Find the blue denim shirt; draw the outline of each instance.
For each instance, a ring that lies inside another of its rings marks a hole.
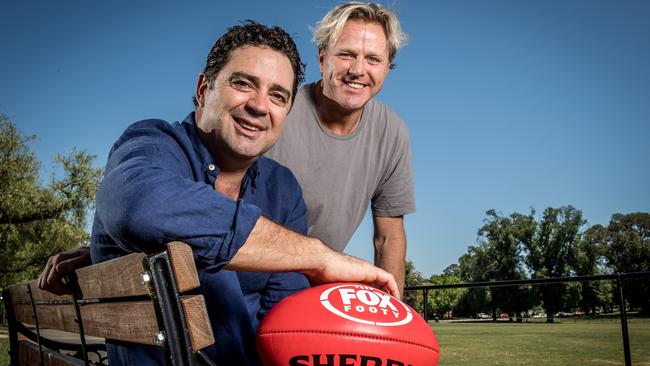
[[[306,277],[297,273],[239,273],[223,269],[245,242],[260,215],[303,234],[307,232],[306,209],[299,184],[288,169],[268,158],[260,157],[248,170],[242,182],[240,199],[235,201],[212,188],[220,170],[200,138],[191,113],[183,122],[170,124],[160,120],[144,120],[131,125],[114,144],[109,155],[104,178],[98,191],[91,243],[91,253],[93,264],[130,253],[162,249],[165,243],[176,240],[191,244],[216,343],[204,351],[220,365],[260,365],[255,348],[254,337],[259,322],[273,305],[285,297],[309,286]],[[118,364],[141,365],[163,363],[163,348],[121,343],[108,345],[110,365]]]

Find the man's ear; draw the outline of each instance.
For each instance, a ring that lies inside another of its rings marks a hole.
[[[320,74],[322,77],[323,73],[323,64],[325,56],[325,52],[323,49],[319,49],[318,52],[318,59]]]
[[[205,103],[205,95],[208,88],[208,84],[207,79],[204,73],[200,73],[198,79],[195,94],[195,98],[197,102],[197,107],[203,107]]]

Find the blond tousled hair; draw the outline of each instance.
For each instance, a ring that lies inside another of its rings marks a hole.
[[[347,2],[338,5],[327,13],[322,20],[317,23],[313,31],[313,40],[317,44],[319,51],[325,51],[331,44],[335,43],[342,29],[348,20],[360,20],[366,22],[377,22],[382,26],[385,32],[389,46],[389,55],[390,67],[394,68],[393,60],[396,54],[406,43],[407,35],[402,31],[399,20],[394,12],[379,4],[374,3],[352,2]]]

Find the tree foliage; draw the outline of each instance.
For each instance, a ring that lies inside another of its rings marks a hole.
[[[524,269],[524,259],[522,255],[523,243],[528,242],[534,233],[535,223],[533,218],[534,210],[527,216],[516,213],[506,217],[493,210],[486,211],[488,217],[484,226],[479,229],[478,235],[484,242],[484,252],[487,257],[484,261],[487,266],[483,267],[484,277],[489,281],[525,279],[526,275]],[[520,287],[499,287],[490,289],[490,299],[493,318],[496,318],[497,309],[512,316],[528,309],[529,289]]]
[[[441,289],[441,290],[428,291],[427,305],[429,314],[429,317],[436,317],[441,319],[452,310],[453,307],[457,305],[459,299],[466,290],[462,289]],[[454,284],[460,282],[460,277],[453,275],[446,275],[434,275],[430,276],[429,281],[430,283],[438,285],[447,284]]]
[[[638,213],[622,214],[618,213],[613,215],[607,228],[607,236],[605,252],[605,256],[608,262],[616,271],[623,272],[634,272],[647,271],[650,267],[650,213]]]
[[[488,250],[486,242],[476,246],[469,246],[468,251],[459,258],[459,276],[463,282],[481,282],[489,280],[489,273],[482,270],[489,267],[488,263],[489,259],[486,253]],[[490,308],[496,315],[496,310],[492,301],[486,288],[472,288],[461,295],[455,308],[454,313],[460,316],[468,316],[472,317],[481,312],[488,311]]]
[[[525,245],[528,252],[527,262],[534,278],[548,278],[568,276],[571,270],[570,265],[574,259],[576,245],[580,238],[580,229],[586,222],[582,217],[582,212],[571,206],[565,206],[558,208],[547,208],[544,212],[533,239]],[[547,322],[553,322],[553,314],[562,309],[567,293],[565,284],[553,284],[551,285],[541,285],[537,287],[547,315]]]
[[[607,227],[594,225],[583,230],[586,224],[581,211],[571,206],[547,208],[539,219],[535,219],[535,209],[526,214],[514,213],[506,216],[493,210],[487,210],[483,226],[478,229],[478,244],[467,247],[467,252],[458,258],[458,264],[453,264],[444,269],[441,275],[430,276],[429,281],[438,284],[457,282],[480,282],[534,278],[553,278],[577,275],[581,276],[596,275],[617,272],[642,272],[650,270],[650,213],[613,214]],[[473,316],[484,312],[491,313],[495,320],[500,313],[508,313],[510,319],[537,307],[544,307],[548,322],[553,322],[554,314],[560,311],[572,312],[579,308],[588,314],[595,315],[599,309],[608,312],[618,305],[615,283],[611,281],[586,281],[577,283],[512,287],[473,288],[452,293],[436,294],[437,290],[429,291],[428,306],[440,317],[452,308],[454,316]],[[632,280],[623,280],[627,302],[633,308],[640,309],[642,315],[650,315],[650,282],[646,279]],[[422,276],[409,261],[407,265],[407,278],[411,277],[414,285],[423,283]],[[408,293],[404,296],[411,296],[421,312],[421,294]]]
[[[618,213],[613,215],[608,225],[605,243],[604,255],[609,265],[617,272],[638,272],[650,270],[650,213],[638,213],[622,214]],[[641,306],[643,314],[650,315],[650,281],[646,280],[629,280],[625,282],[626,294],[632,306]]]
[[[607,235],[607,229],[601,225],[594,225],[586,230],[583,234],[575,249],[573,261],[573,267],[576,275],[582,276],[593,275],[597,275],[602,273],[603,263],[602,259],[603,257]],[[588,314],[595,314],[597,307],[601,307],[606,305],[607,297],[603,296],[606,284],[600,280],[595,282],[581,282],[581,294],[579,304],[583,311]]]
[[[86,218],[89,208],[93,207],[95,195],[101,175],[101,170],[91,166],[95,156],[74,149],[68,156],[56,155],[54,159],[61,168],[62,173],[60,178],[53,177],[47,186],[42,185],[39,178],[40,163],[29,145],[36,137],[32,136],[23,136],[7,116],[0,115],[0,269],[0,287],[4,288],[11,283],[37,277],[50,255],[78,246],[89,240],[85,230]]]
[[[491,309],[491,304],[489,296],[490,294],[486,288],[469,288],[460,295],[455,305],[452,309],[454,316],[467,317],[475,317],[477,314],[487,312]]]
[[[408,260],[407,259],[405,267],[405,287],[409,287],[422,285],[426,282],[421,272],[417,271],[412,261]],[[403,300],[410,306],[418,312],[422,314],[423,310],[423,296],[421,291],[406,291],[403,296]]]
[[[421,272],[417,271],[412,261],[406,260],[405,287],[435,284],[459,283],[460,279],[458,275],[460,271],[460,267],[454,263],[443,270],[443,275],[433,275],[428,279],[423,276]],[[449,290],[432,290],[428,291],[427,302],[427,316],[430,318],[436,317],[441,318],[453,308],[457,303],[464,290],[458,289],[453,289]],[[423,314],[424,310],[423,291],[407,291],[404,295],[404,301],[412,307],[419,313]]]

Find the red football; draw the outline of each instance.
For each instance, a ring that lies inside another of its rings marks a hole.
[[[364,285],[351,283],[333,283],[319,286],[304,290],[281,301],[270,311],[260,324],[257,337],[257,349],[265,366],[312,366],[321,365],[344,366],[434,366],[438,363],[439,347],[434,333],[418,313],[404,303],[378,289]]]

